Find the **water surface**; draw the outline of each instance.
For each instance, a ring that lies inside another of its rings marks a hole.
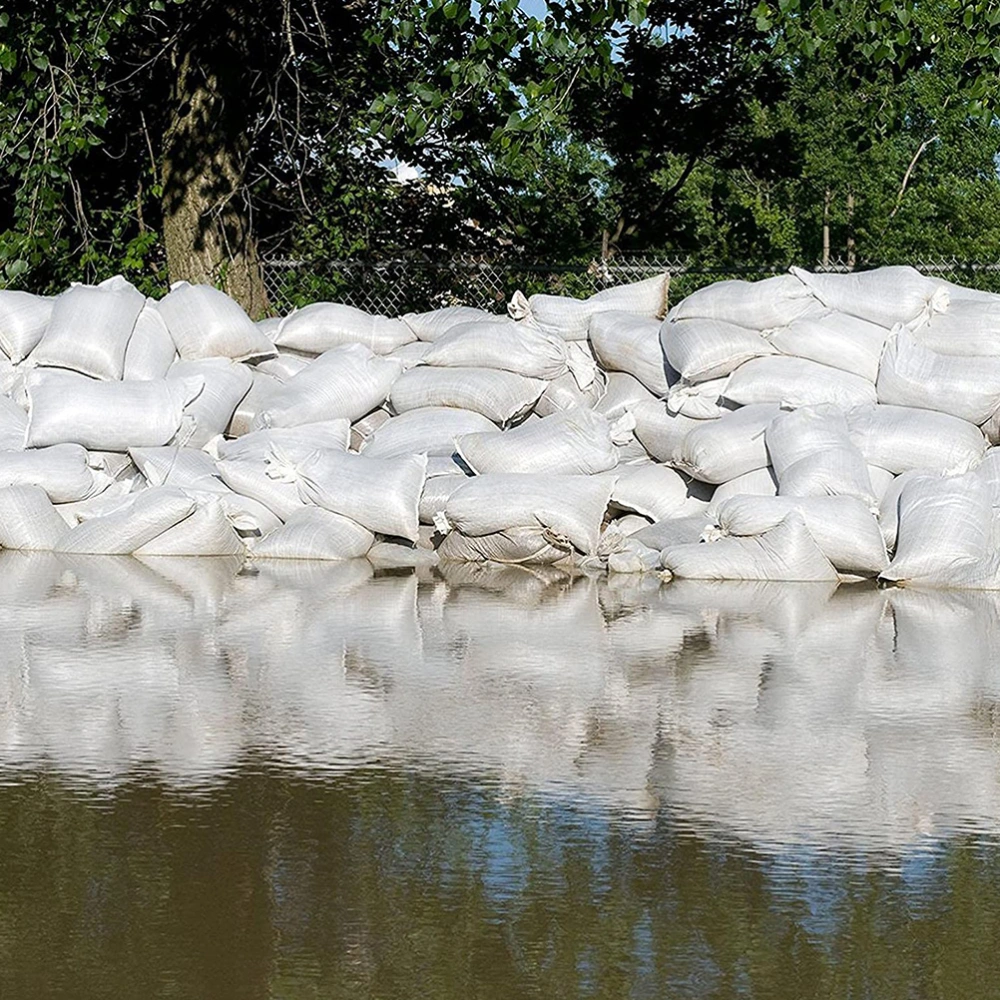
[[[998,740],[1000,597],[821,585],[714,585],[566,576],[553,570],[458,568],[439,574],[373,576],[368,564],[271,564],[249,571],[227,561],[1,555],[0,578],[0,997],[366,998],[635,997],[1000,997],[996,952],[1000,936],[1000,746]]]

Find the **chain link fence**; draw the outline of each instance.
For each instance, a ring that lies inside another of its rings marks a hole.
[[[787,272],[788,263],[705,267],[692,260],[676,256],[628,254],[609,259],[558,263],[511,258],[456,256],[439,259],[417,256],[378,260],[363,259],[311,261],[276,259],[264,261],[264,278],[272,309],[277,315],[316,301],[342,302],[371,313],[394,316],[451,305],[466,305],[499,312],[515,291],[587,297],[606,288],[640,280],[667,271],[672,275],[670,297],[674,302],[702,285],[728,279],[756,280]],[[870,268],[884,263],[909,264],[924,273],[972,287],[1000,292],[1000,262],[971,262],[949,257],[935,260],[890,261],[860,264],[837,258],[809,268],[816,271],[845,272]]]

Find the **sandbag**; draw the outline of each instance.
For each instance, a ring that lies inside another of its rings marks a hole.
[[[880,502],[879,517],[880,529],[888,551],[892,553],[895,549],[898,529],[898,505],[899,497],[908,482],[915,478],[938,475],[933,470],[925,469],[912,469],[895,478]]]
[[[246,369],[251,372],[252,382],[249,389],[237,404],[225,432],[228,436],[238,438],[251,432],[256,414],[267,406],[273,394],[282,383],[282,381],[256,368]],[[203,447],[209,446],[207,441]]]
[[[186,361],[213,358],[227,358],[238,361],[273,357],[278,353],[270,340],[250,319],[239,304],[222,292],[206,284],[190,284],[184,280],[171,285],[171,291],[157,304],[160,314],[165,322],[181,358]]]
[[[568,542],[553,538],[547,529],[536,526],[512,527],[512,528],[480,536],[469,536],[457,531],[449,532],[437,549],[438,559],[443,562],[458,562],[549,565],[566,559],[572,555],[573,549]]]
[[[950,299],[949,289],[941,282],[925,277],[910,266],[890,266],[864,272],[815,274],[793,266],[790,271],[829,309],[849,314],[889,329],[898,323],[908,324],[947,310]]]
[[[424,342],[434,342],[459,324],[489,322],[505,324],[509,316],[492,313],[476,308],[464,306],[453,306],[421,313],[408,313],[401,317],[402,321],[411,329],[418,339]]]
[[[846,418],[840,409],[827,405],[819,405],[782,413],[775,417],[765,432],[765,441],[771,465],[778,480],[778,495],[792,497],[811,497],[831,495],[844,495],[858,498],[869,506],[874,506],[878,499],[871,482],[864,456],[851,440]]]
[[[0,547],[28,551],[52,551],[68,529],[66,524],[56,511],[44,490],[37,486],[24,485],[0,487]]]
[[[645,449],[653,458],[660,462],[675,463],[680,459],[684,442],[689,433],[706,423],[702,420],[686,416],[681,413],[671,412],[662,400],[647,400],[629,404],[627,410],[635,420],[634,434]]]
[[[823,311],[817,315],[807,314],[782,327],[765,332],[766,340],[783,355],[795,356],[855,374],[874,383],[877,377],[882,350],[889,333],[888,329],[847,314],[831,311]]]
[[[675,470],[664,465],[650,463],[634,466],[621,466],[605,475],[614,479],[610,502],[618,507],[636,512],[657,521],[674,517],[685,505],[688,499],[687,481]]]
[[[134,329],[126,347],[122,378],[128,381],[146,381],[165,378],[177,355],[174,343],[154,300],[147,299],[136,321]]]
[[[800,407],[821,404],[833,404],[844,409],[876,402],[876,387],[865,378],[845,371],[800,358],[779,356],[751,360],[738,367],[730,377],[724,392],[725,398],[742,406],[772,402],[794,407]]]
[[[718,486],[715,491],[708,505],[708,512],[713,515],[724,502],[732,497],[743,495],[772,497],[777,495],[778,484],[772,468],[768,467],[754,470],[732,479]]]
[[[43,448],[0,452],[0,487],[19,486],[36,486],[43,489],[53,503],[64,503],[82,500],[101,492],[111,483],[110,478],[94,471],[90,468],[86,449],[75,444],[62,444]]]
[[[132,553],[189,515],[195,507],[195,502],[178,490],[166,487],[153,487],[136,494],[128,506],[113,513],[83,521],[64,535],[56,547],[56,552],[101,555],[124,555]]]
[[[132,502],[133,483],[126,481],[111,483],[99,493],[79,501],[54,504],[53,508],[67,527],[74,527],[82,521],[102,516],[124,508]]]
[[[733,497],[720,504],[715,515],[716,524],[723,533],[734,536],[759,535],[774,528],[793,510],[801,514],[807,529],[823,554],[839,572],[862,577],[875,577],[888,566],[886,547],[878,522],[863,502],[852,496],[760,497],[743,495]]]
[[[675,545],[697,543],[706,529],[710,526],[710,521],[704,513],[699,513],[682,517],[668,518],[643,527],[629,537],[644,546],[659,552],[663,549]]]
[[[366,528],[351,519],[319,507],[309,506],[292,514],[285,524],[250,546],[250,556],[255,559],[314,559],[332,561],[344,561],[365,556],[374,542],[376,536]]]
[[[851,437],[869,464],[878,466],[896,474],[919,468],[927,468],[951,475],[967,471],[979,463],[986,451],[988,441],[978,427],[957,417],[932,411],[881,404],[850,409],[846,415]]]
[[[765,440],[765,430],[781,410],[776,404],[753,405],[727,413],[717,420],[701,421],[686,434],[673,462],[676,466],[702,482],[721,484],[748,472],[768,466],[769,460]]]
[[[257,329],[262,333],[273,343],[273,342],[281,323],[282,317],[266,317],[255,322]]]
[[[611,372],[606,374],[606,389],[593,409],[609,418],[615,418],[630,410],[635,403],[644,402],[662,405],[662,401],[633,376],[623,372]]]
[[[384,407],[380,407],[355,422],[351,426],[349,445],[349,450],[357,452],[363,451],[368,442],[373,438],[375,432],[391,418],[392,414]]]
[[[973,472],[951,477],[923,475],[909,478],[901,490],[898,501],[898,525],[895,553],[889,567],[881,575],[881,579],[911,586],[954,587],[965,588],[977,582],[989,585],[987,560],[991,552],[992,510],[990,489],[983,478]]]
[[[194,401],[204,389],[204,379],[200,377],[128,382],[103,382],[68,373],[34,372],[27,382],[29,405],[26,445],[30,448],[66,443],[74,443],[96,450],[125,452],[130,448],[166,445],[181,429],[186,407]]]
[[[527,299],[521,292],[516,292],[508,306],[508,312],[513,319],[526,321],[537,328],[569,341],[586,339],[591,316],[600,312],[617,311],[648,318],[660,318],[666,309],[670,275],[664,273],[642,281],[606,289],[586,299],[577,299],[565,296],[536,294]]]
[[[591,410],[576,408],[533,421],[507,431],[496,430],[458,435],[455,448],[470,469],[477,473],[544,473],[574,475],[590,475],[614,468],[618,463],[617,444],[631,438],[631,421],[612,424],[606,417]]]
[[[49,322],[41,339],[30,355],[35,365],[70,369],[99,379],[120,380],[123,374],[126,349],[146,298],[122,276],[117,275],[95,286],[74,285],[55,298]]]
[[[582,388],[589,386],[594,379],[595,365],[569,353],[567,343],[560,338],[527,325],[508,321],[505,325],[493,322],[464,324],[454,327],[436,341],[423,355],[423,363],[434,367],[499,369],[528,377],[549,380],[570,372]]]
[[[680,376],[670,366],[663,352],[659,335],[660,323],[656,320],[618,312],[602,312],[592,316],[588,324],[589,340],[596,358],[606,370],[626,372],[639,380],[652,392],[659,396],[665,396]]]
[[[355,421],[384,403],[394,382],[401,375],[400,363],[374,355],[366,346],[349,344],[326,352],[274,392],[267,406],[255,415],[253,429],[282,426],[287,427],[339,418]]]
[[[726,537],[710,542],[669,546],[660,553],[663,567],[679,578],[722,580],[762,580],[786,582],[813,582],[834,581],[838,579],[836,571],[811,536],[800,513],[792,511],[775,527],[759,535],[747,537]]]
[[[386,356],[399,362],[403,370],[407,370],[423,362],[426,355],[433,345],[422,341],[416,340],[392,351]]]
[[[218,475],[216,463],[211,456],[201,450],[175,446],[147,448],[134,448],[129,451],[132,460],[150,486],[171,486],[180,489],[198,490],[204,492],[224,492],[227,488]]]
[[[759,331],[786,326],[805,314],[816,310],[815,300],[808,289],[792,275],[781,275],[754,282],[731,280],[713,283],[693,292],[671,309],[667,319],[674,321],[693,319],[714,320]]]
[[[615,574],[645,573],[659,570],[661,562],[660,551],[643,544],[630,537],[623,540],[619,548],[608,555],[607,560],[608,573]]]
[[[54,302],[52,298],[14,290],[0,290],[0,348],[12,363],[16,364],[24,360],[40,341],[50,320]]]
[[[540,396],[546,384],[543,380],[529,378],[502,370],[481,368],[439,368],[419,366],[402,373],[392,386],[389,395],[390,405],[397,414],[420,408],[448,406],[478,412],[497,425],[506,425],[519,419],[528,413]]]
[[[336,347],[352,343],[362,344],[376,354],[386,354],[416,339],[416,334],[401,320],[371,314],[347,305],[324,302],[317,302],[295,311],[282,319],[272,340],[277,347],[319,354]]]
[[[375,542],[366,554],[365,558],[376,570],[399,569],[424,569],[438,565],[439,559],[437,552],[432,548],[404,542],[383,540]]]
[[[347,450],[350,436],[350,424],[345,418],[331,420],[287,428],[268,428],[251,432],[238,438],[227,440],[217,436],[205,448],[218,459],[243,459],[264,462],[275,447],[303,456],[316,449]]]
[[[603,477],[549,475],[487,474],[468,479],[449,496],[442,518],[437,518],[437,527],[444,533],[454,528],[466,535],[477,537],[507,531],[513,528],[534,526],[549,529],[552,543],[558,545],[568,543],[585,555],[596,554],[600,538],[600,530],[613,485]]]
[[[246,366],[221,357],[198,361],[180,361],[171,366],[169,379],[202,380],[204,389],[184,406],[184,425],[177,435],[177,443],[197,448],[203,447],[209,440],[226,430],[240,401],[248,394],[253,381],[251,370]]]
[[[284,522],[294,513],[305,506],[305,502],[300,496],[298,487],[293,483],[279,481],[268,474],[269,468],[265,462],[245,459],[227,459],[216,462],[218,473],[224,484],[236,493],[258,502]]]
[[[302,499],[354,520],[371,531],[416,541],[419,529],[418,507],[426,476],[427,456],[421,455],[380,459],[329,450],[317,451],[302,459],[297,459],[276,448],[268,460],[268,475],[282,482],[295,485]]]
[[[419,520],[422,525],[433,525],[435,515],[445,510],[448,498],[468,479],[465,475],[427,475],[421,494],[418,510]]]
[[[428,407],[411,410],[389,419],[378,428],[360,450],[368,458],[386,458],[419,454],[450,456],[456,452],[456,438],[465,434],[481,432],[497,432],[496,426],[486,417],[474,411],[448,407]]]
[[[725,410],[733,407],[727,406],[724,398],[729,376],[721,378],[692,383],[682,379],[672,386],[666,398],[668,412],[698,419],[712,419],[722,416]]]
[[[246,549],[233,528],[221,500],[213,499],[207,503],[196,506],[192,513],[135,550],[135,554],[141,556],[244,556]]]
[[[960,357],[939,354],[917,343],[912,334],[898,325],[888,339],[879,370],[877,385],[878,403],[912,407],[947,413],[978,425],[986,422],[1000,407],[1000,357]]]
[[[753,359],[777,354],[777,350],[759,332],[719,320],[694,318],[675,321],[670,319],[664,321],[660,330],[661,345],[668,362],[687,382],[700,382],[727,376],[745,363]]]
[[[8,397],[0,394],[0,451],[21,450],[24,446],[28,418],[26,412]]]

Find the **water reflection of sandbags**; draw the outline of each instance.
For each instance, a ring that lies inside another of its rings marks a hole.
[[[720,825],[759,844],[826,843],[845,838],[867,848],[897,848],[956,827],[1000,829],[1000,788],[996,734],[1000,690],[1000,598],[981,593],[938,594],[857,586],[677,581],[665,588],[637,576],[611,580],[549,568],[456,566],[375,576],[368,561],[337,563],[263,562],[241,569],[237,561],[4,554],[0,560],[0,775],[49,768],[80,781],[116,784],[146,770],[175,786],[191,787],[223,777],[246,760],[273,760],[307,775],[377,766],[454,774],[519,792],[565,795],[575,801],[651,818],[661,806],[688,823]]]

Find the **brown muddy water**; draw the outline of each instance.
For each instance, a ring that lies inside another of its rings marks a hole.
[[[374,577],[368,565],[271,564],[249,572],[227,561],[36,557],[2,553],[0,574],[0,998],[578,998],[974,998],[1000,996],[1000,628],[1000,597],[804,585],[712,585],[579,577],[520,569]]]

